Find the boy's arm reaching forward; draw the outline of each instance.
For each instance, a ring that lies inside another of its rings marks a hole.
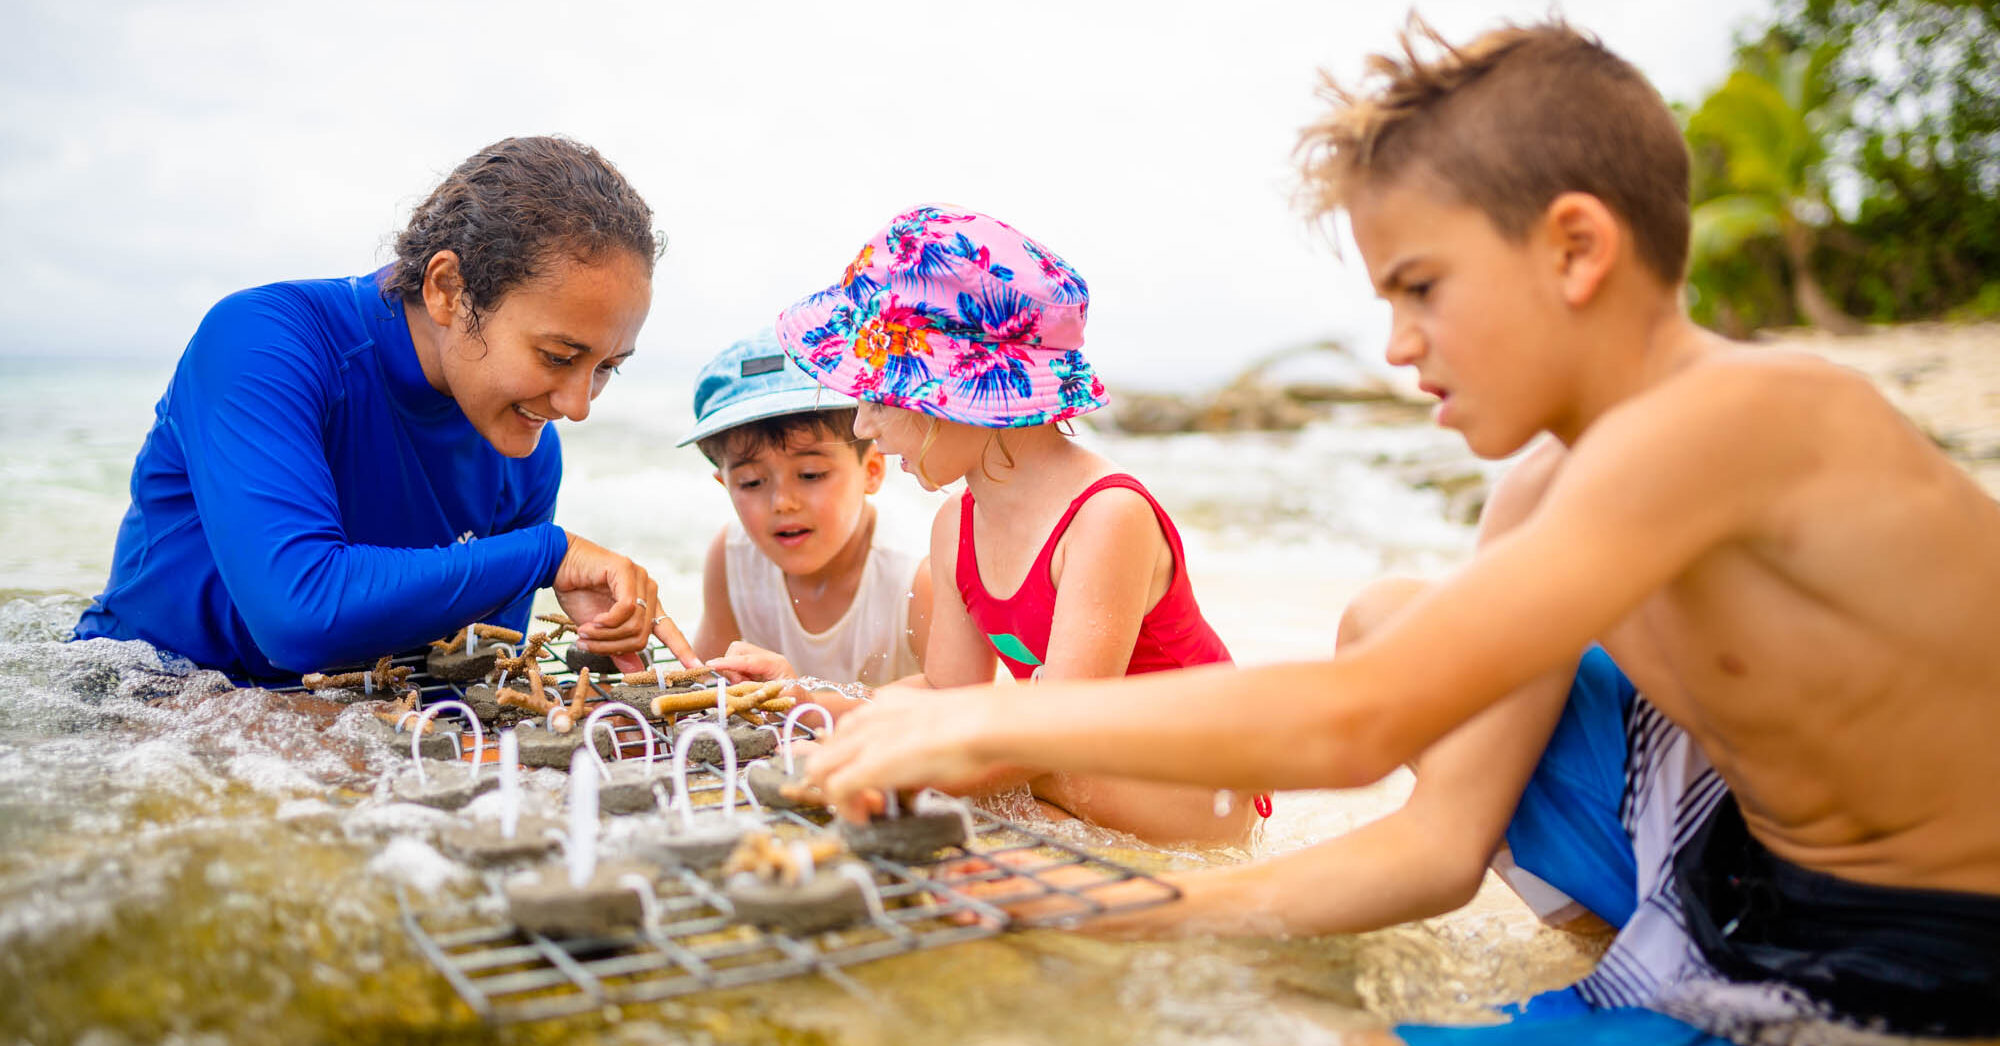
[[[811,769],[838,799],[853,801],[868,788],[909,787],[971,777],[1002,763],[1253,789],[1356,786],[1377,780],[1507,693],[1556,670],[1708,550],[1740,533],[1776,492],[1810,467],[1812,458],[1798,420],[1760,396],[1768,377],[1751,368],[1696,366],[1598,419],[1532,516],[1413,604],[1384,630],[1331,661],[1245,669],[1206,668],[1101,682],[1057,684],[1007,694],[1005,706],[980,690],[933,696],[920,702],[891,698],[855,716]],[[1241,715],[1245,698],[1262,699],[1257,715]]]
[[[1091,932],[1119,935],[1307,935],[1361,932],[1450,912],[1470,901],[1477,891],[1566,701],[1574,666],[1565,666],[1515,691],[1427,749],[1415,764],[1415,785],[1406,803],[1388,815],[1343,834],[1270,859],[1167,874],[1162,877],[1181,891],[1181,900],[1091,921]],[[1482,548],[1520,524],[1538,503],[1564,456],[1561,446],[1549,440],[1498,482],[1479,522]],[[1351,604],[1342,619],[1339,641],[1344,648],[1381,629],[1423,586],[1420,582],[1379,582]]]

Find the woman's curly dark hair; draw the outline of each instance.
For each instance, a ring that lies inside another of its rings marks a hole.
[[[623,248],[642,259],[649,275],[660,250],[649,207],[619,172],[593,148],[559,136],[505,138],[464,160],[416,210],[395,243],[396,261],[381,290],[413,303],[421,300],[426,267],[437,252],[451,249],[458,257],[470,327],[476,335],[482,316],[514,288],[542,274],[551,260],[564,255],[585,262]]]

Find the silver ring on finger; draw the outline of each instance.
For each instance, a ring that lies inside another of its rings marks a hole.
[[[643,597],[638,597],[635,601],[637,606],[641,608],[645,608],[648,607],[648,601]]]

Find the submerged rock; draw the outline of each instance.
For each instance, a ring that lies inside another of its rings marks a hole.
[[[963,844],[966,840],[964,818],[956,811],[908,813],[896,818],[877,817],[862,825],[842,820],[839,828],[842,838],[853,853],[866,856],[872,855],[906,863],[928,861],[944,848]]]
[[[465,688],[463,701],[483,723],[495,728],[511,725],[532,717],[532,713],[516,705],[501,705],[498,700],[503,691],[483,682]],[[505,687],[506,691],[525,695],[530,692],[525,682],[519,683],[510,679]]]
[[[579,723],[566,733],[555,733],[538,724],[526,723],[516,728],[520,760],[522,766],[568,770],[575,750],[582,745],[584,732]],[[614,755],[609,731],[595,731],[594,745],[599,754],[608,758]]]
[[[656,829],[650,829],[633,840],[633,851],[643,859],[664,865],[704,872],[719,865],[728,859],[752,824],[731,818],[715,817],[698,817],[694,825],[685,828],[677,816],[662,821]]]
[[[855,880],[823,870],[802,884],[769,883],[747,875],[735,877],[725,886],[724,893],[732,904],[734,921],[784,933],[809,934],[846,926],[868,918],[870,910],[863,888]]]
[[[585,652],[573,645],[564,652],[563,660],[572,672],[580,672],[587,668],[593,676],[602,676],[622,671],[610,656]],[[650,651],[640,651],[639,655],[643,663],[651,664]]]
[[[666,761],[646,762],[640,759],[627,759],[612,763],[608,769],[609,778],[600,782],[598,795],[599,809],[605,813],[615,815],[632,814],[657,809],[659,804],[656,788],[672,795],[672,778],[670,766]]]
[[[795,791],[806,786],[804,773],[805,759],[801,757],[795,761],[795,772],[789,775],[784,772],[782,766],[775,762],[760,762],[751,766],[745,774],[745,784],[758,803],[768,808],[782,810],[814,808],[820,804],[799,801],[786,794],[787,790]]]
[[[571,885],[566,867],[552,864],[536,872],[510,879],[504,887],[510,917],[522,931],[559,939],[621,935],[641,926],[645,910],[638,887],[633,886],[631,876],[651,883],[649,869],[637,864],[607,864],[599,866],[582,888]]]
[[[425,671],[431,675],[447,682],[468,682],[483,679],[494,672],[499,653],[498,646],[490,641],[476,646],[473,653],[468,654],[462,643],[441,650],[433,649],[426,658]]]
[[[477,868],[542,857],[554,850],[558,844],[556,834],[562,827],[555,821],[547,818],[524,816],[519,819],[514,837],[503,836],[498,821],[480,821],[453,825],[440,834],[440,849],[458,859]]]
[[[1322,415],[1327,408],[1341,404],[1407,405],[1413,410],[1427,407],[1428,399],[1403,390],[1362,364],[1341,345],[1325,342],[1276,353],[1252,364],[1228,384],[1214,391],[1189,394],[1121,390],[1113,399],[1112,420],[1123,431],[1136,434],[1245,431],[1296,431]],[[1405,420],[1403,411],[1397,411],[1394,420]]]
[[[457,761],[464,757],[460,731],[435,719],[430,720],[433,729],[424,735],[418,747],[420,758],[444,761]],[[359,727],[363,734],[390,746],[397,755],[406,757],[414,736],[407,727],[414,726],[417,717],[411,716],[406,728],[400,730],[373,714],[360,722]]]
[[[765,727],[731,726],[727,733],[739,764],[771,754],[776,748],[777,739],[774,731]],[[720,765],[723,761],[722,749],[713,738],[703,735],[692,740],[688,747],[688,758],[692,762]]]
[[[475,764],[461,763],[424,768],[421,774],[415,766],[395,777],[391,792],[398,801],[414,803],[438,809],[453,810],[461,808],[477,796],[498,787],[498,774],[491,772],[478,772]]]

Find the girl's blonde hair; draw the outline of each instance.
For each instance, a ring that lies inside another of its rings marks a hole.
[[[936,440],[941,419],[931,416],[929,420],[929,426],[912,467],[916,475],[926,484],[934,488],[943,486],[930,477],[925,470],[924,463]],[[1004,461],[1004,468],[1010,471],[1018,466],[1004,439],[1004,430],[991,430],[989,437],[989,445],[997,443]],[[987,479],[996,483],[1006,482],[1005,477],[995,476],[987,467],[986,455],[982,449],[979,469]]]
[[[936,482],[930,478],[925,470],[925,461],[936,440],[940,419],[929,416],[929,425],[913,466],[913,471],[924,484],[932,488],[941,488],[942,484]]]

